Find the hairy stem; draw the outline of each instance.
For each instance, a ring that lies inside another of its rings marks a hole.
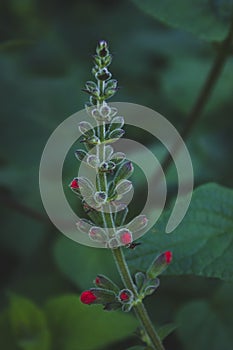
[[[149,316],[145,307],[141,300],[137,302],[134,306],[134,310],[136,315],[144,329],[150,340],[151,344],[155,350],[165,350],[160,339],[153,326]],[[130,289],[134,294],[137,299],[138,294],[135,286],[132,279],[127,263],[125,259],[123,251],[121,247],[116,249],[112,249],[112,253],[118,270],[122,280],[126,288]]]
[[[162,343],[154,328],[146,310],[141,300],[134,305],[134,310],[136,315],[144,329],[149,338],[151,343],[150,345],[156,350],[164,350]],[[123,282],[125,287],[133,292],[136,300],[138,296],[136,288],[134,284],[123,253],[122,248],[118,247],[120,248],[112,249],[112,253],[118,270]],[[113,227],[115,227],[113,217],[111,211],[108,213],[102,211],[103,221],[106,229]],[[97,175],[97,181],[99,184],[99,190],[103,191],[107,191],[107,185],[106,174],[98,172]],[[105,123],[103,123],[98,126],[98,135],[101,141],[105,140],[104,139],[105,129]],[[99,148],[99,156],[101,161],[105,161],[105,145],[100,143]]]
[[[111,250],[118,270],[125,287],[133,292],[136,301],[133,307],[136,315],[140,322],[144,330],[148,337],[148,341],[150,346],[155,350],[164,350],[162,343],[154,328],[147,312],[142,302],[138,297],[138,293],[135,285],[132,278],[126,261],[124,255],[122,248],[120,247]],[[105,143],[104,145],[106,126],[104,121],[99,123],[98,124],[98,136],[100,143],[97,147],[98,155],[101,163],[105,161]],[[108,193],[108,186],[106,172],[98,170],[96,175],[99,188],[98,190]],[[108,212],[102,211],[103,222],[106,229],[113,228],[115,231],[115,224],[113,216],[111,210]],[[105,84],[102,80],[98,80],[99,99],[97,101],[97,107],[101,107],[101,105],[104,101],[104,90]]]
[[[204,84],[187,118],[186,124],[180,134],[185,141],[193,129],[195,125],[199,119],[206,105],[221,74],[228,57],[230,49],[233,39],[233,18],[228,33],[226,37],[223,41],[218,49],[218,53],[215,59]],[[162,167],[165,172],[171,164],[172,159],[169,153],[162,163]],[[179,148],[179,144],[174,144],[174,152],[177,152]]]

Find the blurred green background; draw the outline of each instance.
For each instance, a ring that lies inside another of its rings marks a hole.
[[[96,274],[105,272],[119,281],[109,252],[84,247],[68,240],[49,222],[41,202],[38,184],[38,171],[41,154],[48,138],[57,125],[70,115],[83,108],[88,98],[81,90],[87,80],[91,79],[92,55],[99,39],[108,40],[114,58],[111,70],[113,77],[118,79],[120,88],[113,100],[140,104],[150,107],[165,116],[180,132],[183,128],[189,112],[208,73],[218,50],[217,40],[207,40],[181,29],[174,29],[149,16],[130,1],[88,0],[84,1],[70,0],[0,0],[0,31],[1,35],[0,54],[1,121],[0,186],[1,209],[0,264],[1,277],[0,302],[0,349],[5,350],[25,349],[30,350],[93,350],[124,349],[141,342],[132,334],[137,325],[133,315],[117,313],[105,313],[98,307],[89,308],[80,304],[77,296],[84,288],[89,288]],[[164,276],[158,292],[146,302],[156,326],[181,318],[193,320],[196,314],[202,314],[207,323],[206,339],[217,333],[220,347],[214,347],[203,340],[195,349],[229,349],[232,344],[233,319],[228,315],[233,287],[218,280],[191,276],[170,277]],[[233,187],[232,151],[233,147],[232,99],[233,83],[233,61],[230,57],[216,86],[213,95],[187,141],[194,168],[196,186],[209,182],[214,182],[229,187]],[[191,350],[193,334],[185,330],[170,335],[165,341],[166,349]],[[64,178],[64,184],[68,184],[74,173],[76,161],[70,152]],[[156,142],[142,133],[137,138],[161,156],[161,149]],[[214,6],[221,1],[214,1],[209,10],[220,22],[227,23],[224,12]],[[171,198],[176,190],[176,176],[171,168],[168,174],[168,188]],[[207,300],[213,300],[216,309],[222,315],[218,319],[202,305]],[[190,328],[194,327],[198,335],[201,327],[195,319]],[[138,200],[135,204],[137,210]]]

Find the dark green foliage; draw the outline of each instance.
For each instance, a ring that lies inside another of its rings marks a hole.
[[[126,1],[59,1],[32,0],[24,1],[2,0],[0,7],[0,33],[1,135],[0,168],[1,229],[0,240],[1,305],[0,326],[0,348],[6,350],[105,350],[146,349],[132,334],[138,325],[132,315],[101,311],[102,307],[90,308],[81,304],[77,296],[84,289],[90,287],[90,282],[98,274],[105,274],[120,285],[110,251],[81,246],[62,236],[50,223],[42,207],[38,186],[38,170],[41,154],[48,138],[55,127],[71,114],[84,108],[85,103],[97,88],[90,82],[91,56],[97,40],[106,39],[113,53],[104,64],[108,66],[113,57],[111,72],[119,83],[119,90],[113,100],[142,104],[158,111],[170,120],[180,132],[186,123],[188,113],[194,103],[229,27],[233,0],[177,1],[168,0]],[[191,206],[182,224],[170,235],[163,234],[169,213],[164,213],[155,228],[139,240],[142,244],[132,250],[128,249],[128,260],[133,270],[145,271],[157,254],[169,249],[173,252],[175,258],[161,278],[161,287],[147,300],[151,314],[158,323],[156,328],[162,338],[177,328],[165,341],[166,350],[194,350],[198,349],[229,350],[233,344],[232,285],[232,269],[233,205],[232,192],[233,182],[232,151],[233,147],[232,58],[230,57],[206,107],[187,144],[193,161],[196,188]],[[67,188],[79,165],[72,154],[82,147],[78,142],[71,149],[65,161],[63,172],[65,193],[74,210],[85,216],[79,200]],[[131,180],[134,184],[135,194],[127,217],[132,218],[140,213],[143,196],[147,187],[142,171],[135,166]],[[161,161],[167,152],[158,142],[141,130],[125,126],[126,136],[146,145]],[[169,200],[175,198],[177,178],[174,167],[167,174]],[[116,92],[117,85],[115,79],[108,79],[106,86],[106,95],[111,96]],[[124,219],[126,212],[118,213],[119,223]],[[83,149],[77,157],[85,156]],[[80,91],[84,87],[90,95]],[[219,184],[203,185],[212,181]],[[93,146],[86,143],[87,150]],[[126,149],[126,158],[131,159]],[[160,329],[160,324],[168,324]]]

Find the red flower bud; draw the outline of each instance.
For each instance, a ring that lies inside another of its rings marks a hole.
[[[120,229],[117,233],[119,237],[120,241],[123,245],[127,245],[131,243],[132,243],[133,239],[132,234],[128,229]]]
[[[101,283],[100,278],[97,276],[95,280],[95,284],[98,285]]]
[[[166,269],[171,262],[172,260],[172,253],[171,251],[167,251],[163,253],[156,257],[150,266],[147,271],[147,277],[151,279],[153,279],[155,278],[166,270]]]
[[[124,304],[127,303],[131,303],[134,297],[134,296],[131,290],[127,289],[124,289],[120,291],[118,295],[118,300]]]
[[[81,294],[80,299],[82,303],[87,304],[92,304],[97,298],[93,293],[92,291],[88,290],[86,291],[85,291]]]
[[[129,296],[126,292],[122,292],[122,294],[121,292],[119,296],[122,301],[126,301],[129,300],[130,297]]]
[[[73,179],[73,180],[70,184],[71,189],[79,189],[78,179],[77,178]]]
[[[172,259],[172,252],[171,251],[167,251],[164,253],[165,259],[167,264],[171,263]]]

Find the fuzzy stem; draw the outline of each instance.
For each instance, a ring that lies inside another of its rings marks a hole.
[[[133,306],[135,313],[148,337],[150,343],[148,344],[155,350],[165,350],[160,339],[154,328],[147,312],[142,301],[138,298],[138,294],[137,290],[130,273],[122,248],[120,247],[111,250],[118,270],[125,287],[133,292],[136,301]],[[98,136],[100,140],[100,144],[98,146],[98,154],[101,162],[105,162],[105,145],[103,142],[105,139],[105,121],[98,123]],[[99,185],[99,190],[107,192],[108,190],[107,177],[105,172],[97,171],[97,182]],[[115,230],[115,224],[111,210],[110,209],[109,213],[102,211],[103,220],[105,228],[107,229],[111,227]],[[104,101],[104,93],[105,83],[97,78],[97,82],[99,91],[99,97],[97,100],[97,107],[101,107],[101,105]]]
[[[165,350],[160,339],[152,324],[152,323],[145,307],[142,301],[138,301],[133,307],[136,315],[148,336],[149,336],[151,343],[154,349],[159,350]],[[118,270],[122,280],[126,288],[131,290],[134,294],[137,299],[138,294],[135,286],[132,279],[127,263],[125,259],[123,251],[121,247],[116,249],[112,249],[112,253]]]

